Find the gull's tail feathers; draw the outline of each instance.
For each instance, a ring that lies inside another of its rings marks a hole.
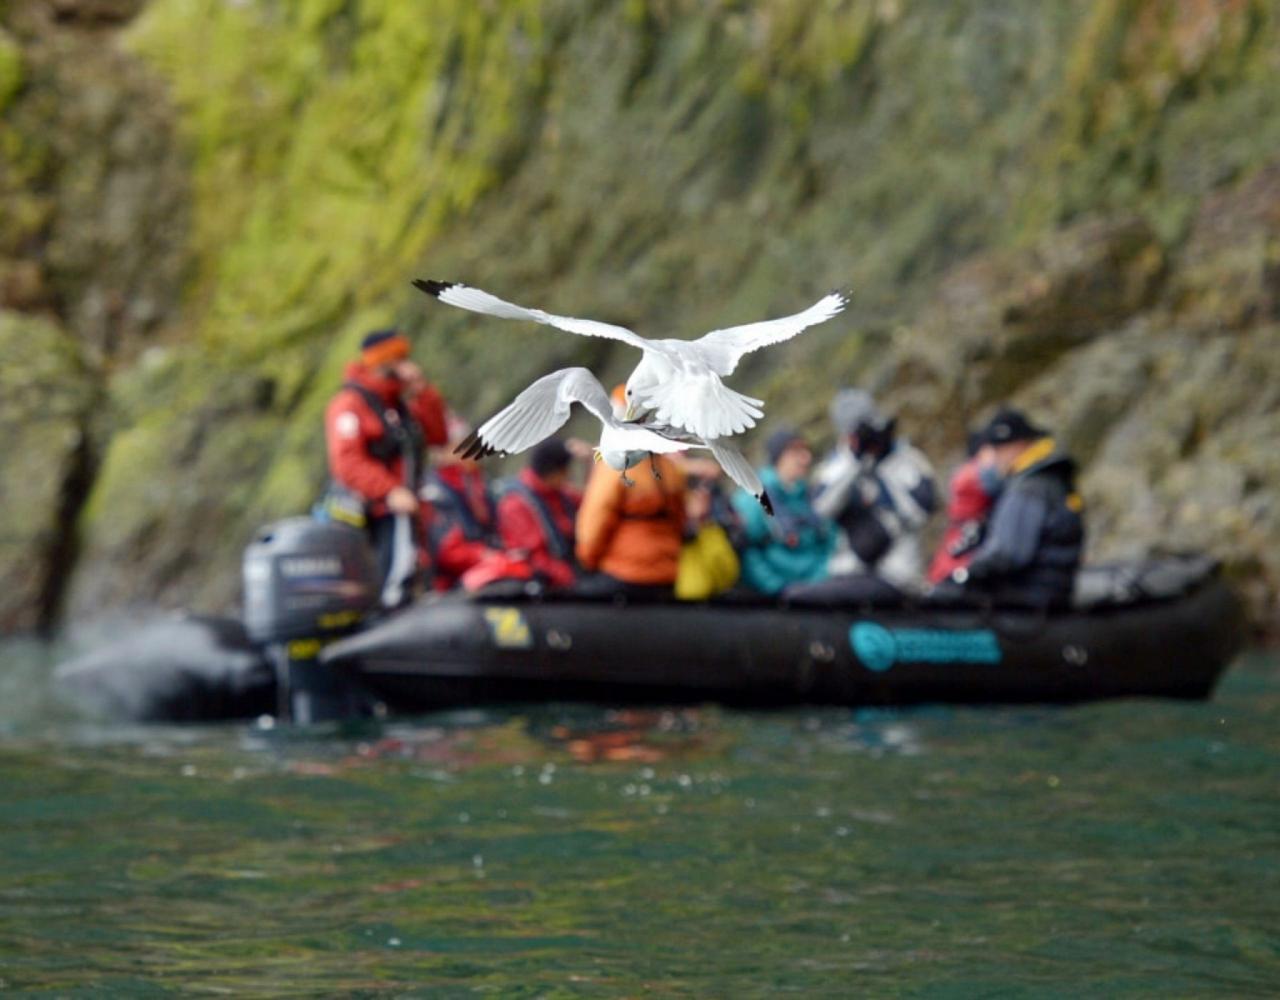
[[[656,422],[682,428],[707,440],[738,434],[754,426],[763,415],[762,401],[745,395],[725,386],[718,376],[711,373],[679,373],[648,390],[641,402],[654,412]]]

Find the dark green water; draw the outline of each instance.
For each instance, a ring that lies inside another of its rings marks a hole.
[[[0,651],[0,992],[84,996],[242,995],[751,996],[1270,996],[1280,989],[1280,664],[1259,654],[1239,662],[1209,703],[1123,702],[1062,709],[745,713],[715,709],[631,714],[568,706],[438,716],[362,730],[303,734],[241,726],[184,729],[101,727],[61,718],[38,687],[41,651],[10,644]]]

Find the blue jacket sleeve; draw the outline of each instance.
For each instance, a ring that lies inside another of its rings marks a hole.
[[[1006,492],[996,504],[986,538],[968,566],[968,573],[974,580],[1010,574],[1028,566],[1036,555],[1042,528],[1048,513],[1048,501],[1038,493],[1022,490]]]

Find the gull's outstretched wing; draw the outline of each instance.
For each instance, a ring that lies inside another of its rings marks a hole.
[[[519,394],[513,402],[485,422],[458,445],[454,452],[468,458],[479,458],[494,454],[511,454],[525,450],[552,434],[568,421],[573,403],[581,403],[601,421],[613,421],[612,408],[608,395],[593,374],[585,368],[575,367],[560,370],[539,378]]]
[[[772,503],[756,470],[738,449],[722,441],[707,441],[707,447],[714,458],[725,472],[735,483],[754,496],[762,505],[766,513],[772,516],[774,512]]]
[[[653,349],[650,343],[627,328],[602,322],[554,315],[537,309],[531,309],[510,303],[484,291],[463,284],[431,280],[416,279],[412,282],[415,287],[445,303],[470,311],[505,319],[525,320],[547,325],[579,335],[608,338],[624,342],[643,350]]]
[[[842,293],[832,292],[804,311],[791,316],[713,331],[689,343],[696,356],[721,377],[731,374],[745,354],[792,338],[809,327],[822,323],[836,315],[844,309],[848,301]]]

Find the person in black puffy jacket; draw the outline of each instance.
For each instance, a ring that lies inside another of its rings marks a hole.
[[[991,594],[997,603],[1059,608],[1070,603],[1075,575],[1081,560],[1085,535],[1082,500],[1075,487],[1075,462],[1058,448],[1049,433],[1033,424],[1018,410],[1002,407],[982,430],[982,441],[991,446],[996,468],[1005,479],[982,541],[967,567],[955,571],[950,578],[952,583]]]

